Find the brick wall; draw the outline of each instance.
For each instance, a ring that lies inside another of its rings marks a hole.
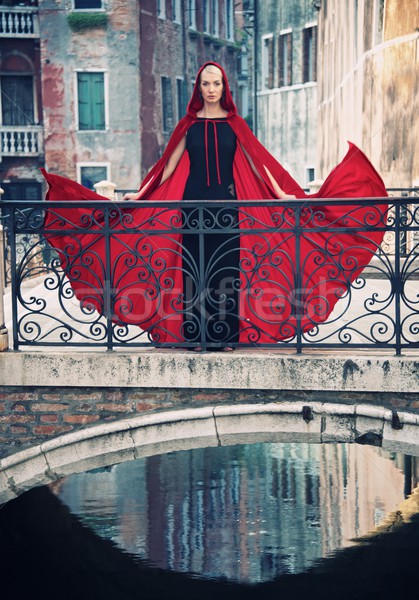
[[[0,387],[0,457],[5,456],[55,437],[84,428],[144,413],[183,408],[194,408],[207,405],[292,401],[313,402],[368,403],[386,407],[393,410],[419,411],[419,402],[417,394],[370,393],[330,392],[289,392],[266,390],[221,390],[134,388],[58,388],[44,387],[34,388]]]

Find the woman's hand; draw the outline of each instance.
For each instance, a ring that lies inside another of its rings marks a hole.
[[[125,193],[122,199],[123,201],[128,200],[138,200],[140,197],[140,192],[136,193]]]
[[[279,199],[295,199],[296,197],[297,196],[291,194],[287,194],[279,185],[270,172],[266,166],[265,164],[264,167],[267,173],[272,185],[273,189],[277,195]]]

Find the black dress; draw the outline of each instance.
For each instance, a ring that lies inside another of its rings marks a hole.
[[[239,262],[239,233],[237,221],[237,209],[228,206],[228,201],[236,199],[233,175],[233,164],[236,147],[236,136],[226,119],[200,119],[188,130],[186,137],[186,147],[190,161],[190,172],[185,188],[183,200],[226,200],[225,206],[214,208],[184,208],[183,258],[184,308],[184,340],[198,346],[205,343],[211,348],[219,348],[238,342],[239,325],[238,318]],[[203,231],[200,261],[200,245],[198,231],[201,225]]]

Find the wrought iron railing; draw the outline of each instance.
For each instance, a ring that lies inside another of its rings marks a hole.
[[[419,197],[401,195],[387,199],[262,201],[218,202],[47,202],[23,202],[2,202],[2,218],[7,234],[10,285],[6,296],[7,322],[14,349],[37,346],[127,348],[146,346],[217,348],[221,346],[245,347],[294,348],[298,353],[307,348],[379,348],[401,353],[403,349],[419,348]],[[238,321],[239,335],[233,336],[229,314]],[[82,218],[74,218],[73,208],[82,209]],[[210,308],[225,303],[218,313]],[[216,286],[218,295],[211,295]]]

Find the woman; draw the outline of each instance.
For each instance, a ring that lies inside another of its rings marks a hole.
[[[205,327],[205,337],[212,347],[230,351],[234,349],[227,343],[237,343],[239,338],[238,291],[240,286],[239,263],[239,232],[214,233],[214,229],[237,228],[237,209],[228,207],[229,201],[237,199],[233,173],[234,156],[236,151],[237,137],[227,119],[229,112],[226,107],[232,102],[226,103],[226,93],[223,74],[219,67],[211,63],[204,66],[198,75],[196,90],[199,90],[198,107],[195,119],[165,164],[160,184],[164,183],[175,171],[182,156],[186,150],[189,160],[189,174],[183,194],[183,200],[224,200],[227,206],[219,209],[206,208],[203,217],[209,231],[204,235],[201,261],[199,255],[199,235],[191,233],[198,224],[198,210],[185,208],[183,212],[183,227],[186,231],[183,236],[183,272],[184,320],[183,333],[185,340],[198,344],[202,337],[201,330]],[[137,194],[125,194],[124,200],[138,200],[143,197],[143,187]],[[286,195],[272,177],[272,183],[279,198],[292,197]],[[203,285],[199,286],[199,264],[205,265]],[[193,350],[200,351],[202,346],[196,345]]]
[[[214,208],[203,205],[200,221],[198,209],[184,207],[181,214],[179,208],[141,208],[123,211],[130,219],[128,231],[119,231],[121,219],[113,224],[108,253],[112,267],[112,318],[115,322],[135,324],[148,331],[156,345],[186,342],[192,348],[232,349],[236,343],[272,343],[293,338],[298,331],[307,331],[326,320],[336,303],[354,279],[369,262],[382,240],[383,232],[374,227],[366,233],[342,232],[342,227],[354,227],[368,219],[368,225],[384,227],[386,205],[373,208],[360,205],[353,207],[332,205],[317,210],[273,207],[262,201],[251,207],[228,204],[235,200],[286,199],[309,197],[257,139],[237,112],[224,70],[212,61],[201,66],[186,114],[177,125],[162,156],[144,180],[138,193],[124,196],[129,200],[221,200]],[[62,263],[78,298],[105,314],[104,285],[101,263],[106,253],[103,237],[91,232],[100,229],[100,223],[89,222],[89,233],[72,235],[71,244],[60,236],[48,235],[49,242],[60,251]],[[329,176],[315,197],[383,197],[387,194],[381,178],[360,150],[351,144],[348,154]],[[103,199],[73,182],[44,173],[49,185],[48,199]],[[72,225],[87,217],[86,209],[64,209]],[[52,231],[57,224],[56,216],[61,210],[47,213],[46,229]],[[329,232],[329,226],[340,229],[339,238]],[[68,247],[78,247],[69,257]],[[204,231],[200,242],[198,231]]]

